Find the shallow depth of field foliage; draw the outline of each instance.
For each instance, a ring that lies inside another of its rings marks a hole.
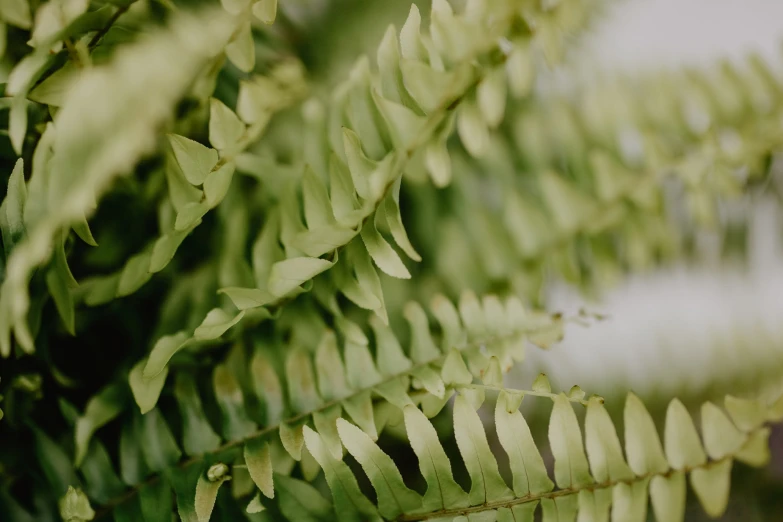
[[[436,0],[408,5],[406,0],[95,0],[0,0],[0,69],[5,97],[0,98],[0,171],[5,189],[0,214],[3,250],[0,254],[0,518],[3,522],[98,521],[134,522],[283,521],[672,522],[722,517],[750,522],[783,518],[783,486],[767,472],[770,432],[783,418],[783,360],[761,359],[753,382],[724,380],[711,396],[638,397],[626,383],[605,399],[575,385],[555,390],[544,373],[517,390],[503,376],[532,350],[555,349],[569,321],[589,327],[612,319],[590,309],[572,317],[547,308],[548,286],[564,281],[596,296],[627,276],[676,261],[697,262],[698,239],[706,232],[720,238],[724,257],[744,258],[748,225],[736,208],[762,193],[779,197],[775,158],[783,143],[783,86],[775,66],[751,55],[741,62],[627,78],[608,77],[556,91],[537,79],[561,68],[606,6],[598,0]]]

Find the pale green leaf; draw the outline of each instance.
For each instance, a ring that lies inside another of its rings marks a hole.
[[[625,441],[625,447],[628,463],[633,472],[638,476],[654,473],[660,474],[665,472],[670,468],[664,455],[655,425],[649,413],[640,399],[632,393],[627,395],[624,411]]]
[[[726,459],[692,471],[690,475],[690,479],[691,485],[706,513],[713,518],[718,518],[724,513],[728,504],[730,485],[732,463],[732,459]]]
[[[650,497],[655,517],[657,521],[664,521],[679,522],[684,521],[686,500],[686,486],[685,475],[681,472],[674,472],[669,476],[653,476],[650,483]]]
[[[399,196],[401,184],[401,178],[393,183],[390,193],[385,199],[383,206],[383,210],[390,233],[399,247],[414,261],[421,261],[421,257],[412,246],[402,223],[399,202]]]
[[[624,459],[621,446],[612,420],[600,400],[591,399],[587,406],[587,412],[585,420],[585,444],[592,474],[597,482],[618,481],[625,481],[633,478],[633,474]]]
[[[253,4],[252,11],[255,16],[265,24],[272,24],[276,17],[278,0],[259,0]]]
[[[382,376],[386,377],[399,374],[410,369],[412,365],[411,361],[406,357],[398,340],[390,328],[375,315],[369,318],[370,325],[373,330],[375,338],[376,354],[376,364],[378,369]]]
[[[144,378],[143,372],[148,363],[146,359],[141,359],[131,370],[129,374],[129,384],[135,400],[142,414],[146,413],[154,407],[158,400],[168,373],[168,368],[164,366],[150,378]]]
[[[740,430],[748,432],[756,429],[764,424],[766,414],[764,405],[759,401],[739,398],[727,395],[724,403],[726,408],[734,423]]]
[[[256,438],[247,442],[244,447],[244,456],[248,471],[252,479],[255,484],[267,498],[274,498],[273,470],[271,456],[268,442]]]
[[[448,385],[453,384],[471,384],[473,380],[473,376],[469,371],[460,352],[456,348],[452,348],[449,352],[443,364],[441,371],[441,375],[444,383]]]
[[[405,485],[397,467],[390,457],[380,449],[364,431],[342,419],[337,419],[337,429],[341,439],[347,450],[360,464],[369,477],[378,497],[378,504],[381,515],[389,519],[393,519],[402,514],[411,512],[421,506],[421,497]]]
[[[356,394],[343,401],[342,404],[346,412],[357,426],[358,426],[374,440],[378,438],[377,430],[374,418],[373,402],[370,389]]]
[[[438,372],[428,365],[416,366],[411,372],[411,374],[420,384],[424,388],[431,394],[439,398],[443,398],[446,390],[445,385]]]
[[[236,149],[239,141],[245,133],[245,126],[235,113],[222,102],[214,98],[210,98],[209,140],[213,147],[221,151],[231,151]]]
[[[692,419],[686,408],[677,398],[668,403],[664,436],[664,444],[668,461],[672,468],[679,470],[700,466],[706,462],[706,456]]]
[[[404,279],[410,279],[411,275],[398,255],[385,239],[381,235],[375,227],[374,220],[368,219],[365,223],[361,231],[361,237],[365,246],[376,265],[384,272],[393,277]]]
[[[241,311],[233,317],[221,308],[213,308],[207,315],[199,326],[194,330],[193,337],[200,340],[210,340],[219,338],[228,330],[239,322],[245,316],[245,311]]]
[[[769,461],[771,457],[769,438],[771,431],[770,427],[763,427],[750,433],[745,443],[735,455],[736,460],[755,467],[760,467],[766,465]]]
[[[481,157],[488,152],[490,141],[489,129],[486,124],[476,103],[472,99],[462,103],[457,114],[457,129],[460,139],[468,152],[475,157]]]
[[[311,411],[317,408],[322,402],[317,390],[315,378],[310,357],[302,348],[295,347],[289,353],[286,359],[286,379],[288,386],[288,394],[291,406],[295,413],[303,413]]]
[[[303,428],[303,424],[293,424],[281,423],[279,426],[279,433],[280,439],[284,448],[292,458],[298,461],[302,459],[302,448],[304,444]]]
[[[256,430],[256,424],[249,418],[242,391],[237,379],[226,363],[216,366],[213,375],[213,388],[215,392],[215,397],[222,413],[223,435],[229,440],[234,440],[246,437]]]
[[[644,478],[630,484],[620,482],[612,488],[612,521],[637,522],[647,522],[648,490],[649,478]]]
[[[89,443],[94,432],[115,418],[124,410],[125,400],[123,389],[118,383],[106,387],[88,401],[84,412],[76,422],[75,433],[75,466],[79,466],[86,455]]]
[[[422,363],[432,361],[440,357],[441,353],[435,344],[431,336],[428,319],[425,312],[418,303],[412,301],[405,304],[403,313],[411,328],[411,337],[410,358],[416,363]]]
[[[513,498],[513,494],[508,488],[499,473],[496,460],[489,447],[483,425],[476,411],[462,395],[457,395],[454,405],[454,430],[456,441],[471,479],[471,487],[469,498],[472,505],[498,501]]]
[[[375,515],[376,511],[373,505],[361,492],[355,477],[346,464],[340,460],[334,458],[324,445],[320,435],[305,425],[304,430],[304,438],[308,449],[325,472],[326,479],[332,492],[335,509],[339,520],[354,521],[366,520]]]
[[[315,360],[315,364],[318,381],[318,390],[321,397],[326,401],[343,398],[349,394],[349,390],[346,381],[345,369],[339,351],[336,337],[333,331],[327,329],[322,336],[321,340],[316,350]]]
[[[518,408],[519,404],[505,391],[501,391],[497,400],[495,412],[495,421],[498,438],[501,445],[508,455],[513,479],[513,491],[519,498],[531,494],[538,494],[551,491],[554,485],[549,478],[542,458],[533,439],[527,423]]]
[[[248,19],[242,26],[231,42],[225,48],[226,55],[237,68],[244,72],[251,72],[255,65],[255,49],[250,20]],[[248,0],[239,0],[244,4]]]
[[[300,285],[333,266],[333,262],[323,259],[307,257],[296,257],[277,262],[272,267],[269,278],[268,288],[271,293],[278,297],[282,297]]]
[[[427,484],[427,490],[423,499],[423,508],[430,511],[446,508],[450,509],[469,506],[468,494],[454,481],[450,462],[442,446],[435,428],[423,413],[416,406],[411,405],[404,408],[404,415],[405,425],[410,443],[419,461],[420,470]]]
[[[199,477],[195,490],[195,512],[199,522],[209,522],[216,501],[219,488],[225,481],[230,479],[230,477],[222,477],[215,480],[209,480],[206,475],[202,473]]]
[[[382,377],[375,366],[370,352],[368,346],[364,343],[357,343],[351,340],[347,340],[345,344],[345,350],[344,354],[347,380],[351,389],[358,390],[370,388],[381,381]]]
[[[178,164],[187,181],[194,185],[201,185],[218,162],[218,155],[217,151],[185,137],[174,134],[167,134],[168,138],[175,157]]]
[[[205,180],[203,185],[205,200],[206,204],[211,208],[217,206],[223,199],[227,193],[231,183],[235,169],[235,164],[232,162],[227,162],[215,170],[209,173]]]
[[[554,404],[549,426],[549,438],[555,461],[555,476],[558,486],[562,488],[579,487],[591,484],[593,480],[588,469],[588,464],[582,441],[582,435],[577,419],[570,402],[563,393],[553,398]]]
[[[275,301],[276,297],[264,290],[256,288],[227,287],[219,289],[218,292],[224,294],[229,297],[234,305],[240,310],[245,310],[260,307]]]
[[[153,378],[166,369],[167,364],[171,358],[177,351],[183,347],[188,338],[187,332],[179,332],[175,334],[162,337],[155,344],[144,367],[143,378],[149,380]]]
[[[343,448],[340,437],[338,433],[336,421],[342,417],[342,408],[340,404],[336,404],[324,409],[312,412],[313,421],[316,431],[320,434],[325,445],[330,452],[335,458],[340,459],[343,457]]]
[[[711,402],[706,402],[702,404],[701,413],[702,431],[704,439],[704,447],[709,457],[714,460],[718,460],[724,457],[734,453],[746,442],[747,437],[739,431],[729,419],[726,414]]]
[[[551,385],[548,378],[546,374],[540,373],[534,380],[531,387],[533,391],[539,393],[543,393],[547,394],[551,393]]]

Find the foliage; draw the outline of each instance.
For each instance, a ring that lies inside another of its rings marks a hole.
[[[783,142],[783,87],[762,61],[752,57],[742,69],[723,62],[716,73],[690,71],[606,82],[566,93],[536,91],[536,75],[561,64],[569,46],[603,6],[590,0],[466,0],[434,0],[428,12],[412,4],[400,31],[390,24],[374,50],[345,68],[335,34],[346,11],[370,20],[399,14],[385,3],[224,0],[219,4],[0,0],[8,139],[0,140],[7,190],[0,211],[3,246],[0,327],[3,444],[0,448],[0,518],[13,521],[158,520],[387,520],[532,521],[538,509],[544,522],[585,520],[644,521],[650,508],[659,522],[685,519],[687,481],[709,517],[725,513],[734,461],[760,468],[769,461],[769,424],[783,420],[783,398],[732,396],[699,405],[700,434],[684,402],[670,397],[661,433],[643,402],[628,390],[621,420],[577,386],[556,394],[543,373],[524,391],[504,385],[504,373],[524,360],[526,346],[547,349],[563,337],[563,323],[605,319],[539,311],[547,284],[562,278],[594,293],[632,272],[690,254],[699,231],[724,227],[721,205],[769,183],[770,159]],[[553,404],[544,441],[540,417],[520,410],[525,395]],[[488,432],[480,415],[488,397],[494,404]]]

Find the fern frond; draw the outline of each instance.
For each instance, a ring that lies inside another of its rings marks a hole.
[[[431,310],[438,322],[440,335],[433,336],[424,309],[410,302],[405,312],[411,328],[410,346],[406,354],[393,331],[376,317],[370,322],[374,333],[374,348],[358,326],[343,318],[338,323],[342,348],[334,332],[325,329],[316,348],[292,347],[281,355],[257,345],[250,355],[237,344],[228,359],[213,369],[211,399],[203,398],[189,369],[175,369],[174,396],[179,407],[184,439],[173,438],[168,423],[155,406],[169,369],[159,360],[142,361],[131,370],[129,380],[134,396],[144,415],[125,422],[126,440],[145,435],[157,449],[154,456],[142,445],[127,449],[128,461],[121,462],[120,473],[133,490],[106,502],[102,512],[129,498],[133,493],[161,480],[156,474],[146,479],[129,471],[136,461],[147,462],[151,472],[179,473],[192,478],[194,467],[203,471],[216,462],[229,463],[242,455],[255,484],[268,497],[274,496],[272,473],[287,475],[298,460],[307,477],[314,455],[304,449],[307,425],[315,428],[323,439],[327,451],[337,459],[344,453],[336,424],[345,414],[373,440],[408,405],[421,407],[429,417],[439,413],[456,389],[483,395],[483,387],[471,384],[477,377],[493,390],[498,384],[513,362],[523,360],[526,341],[545,347],[562,336],[562,318],[526,311],[518,300],[511,298],[503,302],[491,295],[479,301],[474,294],[465,293],[457,306],[440,296],[433,299]],[[113,386],[95,397],[76,423],[77,466],[90,466],[94,432],[121,414],[126,400]],[[220,429],[214,429],[203,408],[207,400],[216,402],[220,412]],[[534,394],[552,396],[542,386]],[[189,459],[181,462],[181,446]]]
[[[477,153],[489,125],[499,125],[497,104],[505,105],[505,65],[514,50],[508,52],[498,34],[513,39],[533,29],[520,30],[517,25],[524,14],[528,25],[538,16],[533,12],[519,13],[510,2],[471,2],[463,14],[454,14],[447,2],[435,2],[428,36],[420,32],[420,14],[414,5],[399,38],[391,26],[378,49],[378,73],[371,72],[367,57],[358,60],[347,81],[336,88],[327,117],[314,104],[306,107],[319,131],[305,136],[314,141],[304,148],[316,155],[299,180],[286,185],[281,196],[281,206],[267,217],[266,227],[279,228],[259,237],[269,251],[263,254],[265,266],[256,268],[257,288],[228,288],[221,290],[232,299],[239,312],[220,312],[225,330],[242,319],[244,310],[262,307],[274,307],[309,288],[312,278],[331,270],[336,288],[360,307],[373,310],[386,322],[384,302],[377,271],[372,264],[396,278],[410,276],[402,261],[378,230],[388,230],[401,249],[417,262],[420,258],[409,241],[400,216],[399,195],[402,172],[421,167],[428,150],[439,156],[438,169],[444,168],[440,147],[457,126],[467,147]],[[555,10],[579,10],[582,2],[565,2]],[[195,333],[184,342],[207,340]],[[541,29],[551,22],[542,14]],[[274,237],[279,237],[283,250],[277,248]],[[512,59],[508,67],[521,65]]]
[[[107,189],[112,180],[126,173],[129,166],[155,147],[154,130],[170,116],[170,109],[204,65],[229,37],[230,21],[210,12],[197,17],[184,16],[174,21],[169,29],[121,51],[111,64],[86,72],[77,85],[70,91],[56,120],[50,144],[53,151],[49,160],[52,172],[47,175],[47,183],[40,179],[31,182],[27,205],[44,210],[33,223],[25,223],[27,238],[16,246],[9,260],[0,298],[0,352],[5,358],[11,353],[9,336],[12,330],[21,347],[29,353],[34,349],[33,337],[27,325],[29,298],[27,287],[34,269],[51,257],[50,245],[63,227],[68,227],[94,210],[96,197]],[[191,30],[205,35],[195,47],[185,40]],[[138,111],[132,100],[137,100],[143,111]],[[143,74],[150,79],[141,83],[139,74]],[[150,99],[149,90],[151,85],[155,94]],[[130,120],[134,125],[123,125]]]
[[[501,389],[495,407],[495,425],[501,446],[508,457],[513,481],[510,489],[499,473],[497,464],[476,409],[482,402],[461,394],[456,397],[453,415],[457,444],[472,484],[468,493],[454,482],[448,458],[429,421],[415,406],[405,406],[405,426],[428,487],[423,498],[406,488],[393,461],[363,433],[345,421],[338,421],[338,432],[348,451],[358,460],[376,492],[378,513],[386,520],[532,520],[539,504],[544,521],[571,520],[578,515],[591,520],[611,520],[646,521],[649,498],[656,520],[670,522],[684,519],[687,477],[697,498],[710,516],[721,516],[728,500],[730,473],[734,461],[760,467],[770,458],[766,443],[770,430],[764,423],[783,421],[783,399],[771,405],[726,396],[725,411],[707,401],[701,408],[702,440],[688,412],[676,398],[669,404],[662,446],[651,417],[640,400],[631,393],[626,400],[624,416],[625,456],[614,426],[599,397],[584,401],[587,409],[583,433],[569,399],[565,394],[552,395],[553,407],[549,427],[549,444],[554,457],[554,482],[550,479],[523,415],[517,410],[525,391]],[[308,430],[305,443],[324,467],[350,474],[346,465],[320,450],[321,437]],[[335,510],[339,517],[356,517],[356,505],[335,494]],[[398,495],[391,494],[388,488],[391,483],[399,483],[393,489]],[[404,501],[398,496],[401,492],[411,498]],[[329,487],[335,487],[326,470]]]

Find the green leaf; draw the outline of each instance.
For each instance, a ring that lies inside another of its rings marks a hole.
[[[181,457],[181,453],[169,428],[158,409],[154,408],[141,417],[141,447],[145,462],[151,471],[160,472],[177,463]]]
[[[323,259],[307,257],[296,257],[277,262],[272,267],[269,279],[268,287],[270,292],[277,297],[281,297],[293,290],[303,283],[311,279],[320,273],[330,268],[334,263]]]
[[[476,91],[477,105],[484,120],[489,127],[493,128],[498,126],[503,119],[507,95],[506,90],[506,75],[503,68],[498,68],[489,72],[479,84]]]
[[[653,476],[650,483],[650,497],[656,520],[677,522],[684,521],[686,501],[686,485],[684,472],[675,472],[668,476]]]
[[[518,409],[519,405],[507,391],[501,391],[496,402],[495,419],[497,434],[501,445],[508,455],[513,479],[513,491],[519,498],[532,494],[538,494],[551,491],[554,485],[549,478],[542,458],[533,439],[527,423]]]
[[[650,474],[662,474],[669,470],[669,465],[664,456],[657,430],[649,413],[640,399],[632,393],[628,393],[626,400],[624,414],[625,436],[625,447],[628,463],[632,471],[638,476]]]
[[[294,347],[289,353],[286,359],[286,378],[288,385],[288,390],[289,400],[294,413],[303,413],[311,411],[317,408],[322,402],[317,390],[315,378],[310,357],[302,348]]]
[[[578,497],[575,495],[570,495],[549,499],[545,498],[540,500],[543,515],[542,522],[570,522],[576,519],[578,507]]]
[[[508,488],[499,473],[496,460],[489,447],[483,425],[477,413],[464,396],[457,395],[454,405],[454,431],[457,444],[471,479],[471,489],[469,494],[470,504],[474,505],[511,499],[514,495]]]
[[[221,151],[232,151],[236,149],[240,140],[245,132],[245,126],[235,113],[222,102],[214,98],[210,98],[209,140],[213,147]]]
[[[245,316],[245,311],[241,311],[233,317],[221,308],[213,308],[207,315],[200,325],[194,331],[193,338],[200,340],[210,340],[219,338],[229,329],[240,321]]]
[[[343,449],[337,429],[336,421],[342,417],[342,408],[340,404],[336,404],[319,411],[314,411],[312,415],[314,425],[317,431],[321,436],[327,448],[335,458],[340,459],[343,457]]]
[[[302,449],[304,442],[303,427],[302,423],[296,424],[281,423],[279,426],[279,433],[280,439],[284,448],[292,458],[298,461],[302,459]]]
[[[141,508],[144,522],[170,522],[172,508],[171,485],[166,477],[162,476],[158,481],[144,485],[139,492]]]
[[[467,100],[462,103],[457,114],[457,129],[460,139],[468,152],[475,157],[481,157],[487,153],[490,143],[489,129],[483,119],[480,111],[475,102],[471,100]]]
[[[420,134],[426,123],[426,120],[407,107],[401,104],[386,98],[373,89],[372,94],[373,100],[383,116],[390,130],[391,134],[392,140],[396,148],[403,150],[410,146],[413,142]]]
[[[390,328],[385,324],[376,315],[372,315],[369,320],[370,325],[373,330],[375,338],[376,354],[376,364],[378,369],[382,376],[387,377],[403,373],[411,368],[412,362],[406,357],[398,340]]]
[[[265,24],[272,24],[276,17],[278,1],[276,0],[259,0],[253,4],[252,11],[255,16]]]
[[[282,418],[284,407],[283,390],[276,371],[267,358],[261,351],[257,351],[252,358],[250,366],[251,381],[256,395],[263,403],[265,412],[264,420],[267,425],[277,424]]]
[[[256,288],[227,287],[219,289],[218,292],[226,295],[239,310],[245,310],[260,307],[275,301],[276,297],[264,290]]]
[[[399,198],[401,183],[401,178],[396,180],[393,184],[389,195],[387,195],[382,206],[387,225],[392,236],[399,247],[414,261],[421,261],[421,257],[413,247],[408,237],[402,222],[399,203]]]
[[[199,143],[182,136],[174,134],[168,134],[167,136],[178,165],[188,182],[194,185],[202,185],[218,161],[218,152]]]
[[[285,517],[289,520],[294,520],[304,522],[330,522],[335,520],[331,504],[312,486],[306,482],[276,473],[274,477],[275,488],[278,492],[280,509]]]
[[[587,460],[582,442],[582,435],[577,419],[570,402],[563,393],[553,398],[554,404],[549,426],[549,438],[555,461],[555,475],[558,486],[562,488],[580,487],[592,484],[593,480],[589,472]]]
[[[503,387],[503,373],[501,368],[499,359],[495,356],[491,356],[490,358],[488,367],[484,370],[482,372],[481,378],[483,383],[487,386],[498,387]]]
[[[374,440],[378,438],[374,417],[373,404],[370,390],[366,390],[350,397],[342,402],[344,408],[355,424],[358,426]]]
[[[242,391],[236,377],[225,363],[216,367],[213,374],[213,385],[217,402],[222,412],[223,426],[223,435],[229,440],[235,440],[243,438],[255,432],[257,425],[249,418]]]
[[[120,434],[119,449],[119,460],[120,474],[123,481],[128,485],[135,485],[141,482],[149,473],[142,451],[141,428],[141,416],[134,413],[131,419],[124,423]]]
[[[403,315],[410,325],[411,331],[411,338],[410,356],[413,361],[418,364],[432,361],[438,358],[441,354],[431,337],[428,319],[425,312],[419,304],[414,301],[406,303],[404,308]]]
[[[40,429],[32,427],[36,456],[52,494],[59,496],[65,494],[70,485],[79,483],[74,467],[71,460],[62,448]]]
[[[197,455],[214,450],[220,445],[221,439],[214,431],[204,413],[201,400],[196,385],[195,378],[190,372],[182,371],[176,373],[174,392],[182,418],[183,424],[182,436],[185,452],[190,455]]]
[[[612,420],[600,400],[592,399],[588,402],[585,423],[585,445],[593,477],[599,482],[631,480],[634,476],[624,459],[621,446]]]
[[[358,390],[367,389],[379,383],[382,379],[381,375],[376,368],[368,347],[366,343],[357,343],[351,340],[346,340],[344,355],[345,360],[347,380],[351,389]]]
[[[337,419],[337,428],[340,438],[348,451],[360,464],[369,477],[378,497],[379,512],[387,519],[393,519],[404,513],[408,513],[421,507],[421,497],[405,485],[398,469],[390,457],[380,449],[364,431],[342,419]]]
[[[187,332],[179,332],[175,334],[162,337],[157,341],[150,354],[144,367],[143,376],[144,380],[151,380],[166,369],[168,363],[171,358],[177,351],[183,347],[188,338]]]
[[[23,159],[19,158],[16,162],[8,180],[6,197],[0,206],[0,231],[2,234],[3,243],[6,257],[10,256],[13,246],[21,240],[25,232],[24,218],[24,214],[27,197],[27,189],[24,178]]]
[[[163,235],[157,239],[153,247],[149,262],[148,269],[150,273],[154,273],[158,272],[167,266],[169,262],[173,259],[174,255],[182,242],[191,230],[173,231]]]
[[[415,384],[418,380],[419,385],[427,390],[431,394],[439,398],[443,398],[446,392],[445,385],[438,372],[428,365],[414,367],[410,374],[416,379]]]
[[[673,399],[667,409],[664,439],[667,459],[672,468],[679,470],[700,466],[706,462],[706,456],[694,424],[686,408],[678,399]]]
[[[740,450],[736,453],[735,458],[739,461],[755,467],[760,467],[766,465],[769,461],[771,457],[769,439],[771,431],[769,427],[764,427],[750,433],[747,440]]]
[[[117,297],[121,297],[129,295],[137,290],[149,280],[152,275],[149,269],[151,256],[151,252],[147,250],[130,258],[126,263],[121,272],[117,288]]]
[[[244,447],[244,456],[248,471],[252,479],[255,484],[267,498],[274,498],[273,468],[269,445],[266,441],[256,438],[247,442]]]
[[[339,520],[354,521],[365,520],[369,517],[376,516],[376,511],[373,505],[361,492],[355,477],[346,464],[340,460],[334,458],[326,448],[318,434],[308,427],[304,425],[304,438],[308,449],[325,472],[326,479],[332,492],[335,509]]]
[[[735,425],[741,430],[747,432],[752,431],[763,425],[766,419],[765,407],[760,401],[754,400],[743,399],[727,395],[725,398],[725,406]]]
[[[220,486],[227,480],[230,480],[230,477],[220,477],[214,480],[210,480],[203,472],[199,477],[196,485],[194,507],[199,522],[209,522],[215,503]],[[218,464],[214,466],[226,466],[222,464]]]
[[[691,485],[706,513],[713,518],[717,518],[723,515],[728,504],[732,463],[732,459],[727,459],[709,465],[703,468],[694,469],[690,475],[690,479]]]
[[[394,250],[380,234],[375,227],[374,220],[367,219],[361,231],[361,237],[370,255],[375,263],[382,271],[391,276],[402,279],[410,279],[411,275],[400,258]]]
[[[60,499],[59,504],[60,516],[67,522],[79,522],[92,520],[95,516],[95,513],[91,506],[87,497],[80,489],[75,489],[70,485],[64,497]]]
[[[94,432],[115,418],[123,411],[125,404],[125,393],[121,384],[114,384],[104,388],[88,402],[83,413],[76,422],[75,435],[75,465],[79,467],[86,454],[90,440]]]
[[[336,337],[333,331],[327,329],[323,335],[319,344],[316,350],[315,363],[316,361],[316,371],[318,378],[318,391],[323,400],[328,401],[335,399],[341,399],[345,397],[350,393],[346,381],[345,369],[339,351]]]

